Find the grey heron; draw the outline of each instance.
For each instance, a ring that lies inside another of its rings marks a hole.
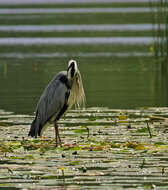
[[[58,145],[58,140],[60,145],[61,145],[61,140],[59,134],[58,125],[58,121],[62,115],[70,109],[73,105],[74,104],[78,107],[80,107],[85,101],[85,95],[83,87],[81,75],[76,62],[75,60],[70,60],[68,64],[68,68],[67,71],[62,71],[58,73],[48,85],[45,89],[40,98],[37,104],[36,110],[36,114],[35,118],[32,123],[30,129],[28,136],[34,137],[37,138],[37,136],[43,137],[42,136],[42,134],[46,128],[52,122],[54,122],[55,131],[56,145],[57,147]]]

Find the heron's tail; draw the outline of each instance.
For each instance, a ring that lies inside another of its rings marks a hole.
[[[32,123],[30,129],[28,136],[35,137],[37,137],[38,129],[39,129],[39,125],[37,121],[37,118],[35,118]]]

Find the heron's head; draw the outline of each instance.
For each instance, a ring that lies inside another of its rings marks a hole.
[[[68,68],[67,73],[68,79],[71,80],[73,79],[77,76],[79,72],[76,61],[74,60],[70,60],[68,64]]]

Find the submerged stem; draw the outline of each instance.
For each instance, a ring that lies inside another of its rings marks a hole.
[[[152,134],[150,128],[148,121],[146,121],[147,125],[148,133],[149,131],[150,138],[152,138]]]

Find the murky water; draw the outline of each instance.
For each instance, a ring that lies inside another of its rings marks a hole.
[[[121,13],[143,13],[150,12],[153,10],[150,8],[139,8],[136,7],[132,8],[74,8],[58,8],[60,9],[54,8],[49,8],[51,9],[44,8],[46,9],[42,8],[37,9],[35,8],[12,8],[10,9],[6,8],[0,9],[0,14],[33,14],[50,13],[83,13],[87,14],[86,13]]]
[[[0,97],[0,106],[2,108],[20,113],[33,113],[38,99],[43,90],[48,83],[54,76],[58,72],[67,68],[67,61],[71,58],[76,59],[79,63],[79,67],[83,77],[83,81],[87,99],[87,106],[106,106],[112,108],[131,108],[147,106],[164,106],[168,104],[166,83],[167,78],[163,78],[160,73],[155,64],[151,62],[152,58],[150,56],[146,57],[128,56],[129,57],[113,56],[106,57],[102,56],[90,57],[81,57],[79,58],[80,54],[73,57],[71,53],[71,54],[61,58],[61,56],[55,57],[38,58],[36,57],[24,57],[24,53],[20,58],[5,58],[1,60],[0,71],[0,82],[1,86]],[[138,59],[138,65],[136,63]]]
[[[41,8],[27,9],[20,8],[1,9],[0,11],[16,11],[33,10],[36,14],[23,17],[26,15],[3,15],[0,35],[0,56],[1,60],[0,65],[0,107],[6,110],[10,110],[19,113],[33,113],[37,100],[45,87],[55,74],[62,70],[66,70],[68,60],[73,58],[77,60],[83,79],[87,100],[87,106],[104,106],[112,108],[133,108],[147,106],[168,106],[168,97],[167,78],[161,73],[159,64],[156,64],[153,56],[153,48],[152,27],[152,23],[148,23],[148,14],[144,18],[144,13],[137,16],[137,13],[131,13],[132,11],[137,11],[137,9],[125,7],[115,8],[111,7],[98,9],[74,7],[75,1],[73,5],[68,5],[68,9],[59,8],[55,9],[49,8]],[[60,10],[58,11],[68,10],[75,11],[69,16],[66,14],[39,14],[37,10],[45,11]],[[99,10],[104,11],[100,14],[92,14],[85,12],[79,15],[75,13],[80,10],[85,11],[88,10]],[[109,11],[118,10],[128,11],[132,16],[127,18],[127,14],[109,13],[105,11]],[[104,19],[102,25],[96,22],[101,20],[101,14]],[[31,16],[36,16],[39,18],[34,22]],[[151,31],[145,37],[145,30]],[[138,10],[144,10],[139,4]],[[75,25],[72,19],[77,19]],[[138,22],[139,24],[136,23],[137,19],[143,19]],[[133,23],[128,24],[130,19]],[[62,36],[57,37],[55,33]],[[56,21],[62,24],[55,24]],[[149,9],[146,5],[145,10]],[[40,36],[46,33],[46,36]],[[16,0],[13,2],[20,2]],[[22,33],[23,29],[25,33]],[[18,34],[23,36],[17,36]]]
[[[125,53],[113,52],[99,52],[101,53],[95,52],[90,53],[88,52],[83,53],[81,52],[72,54],[69,54],[65,52],[58,52],[56,53],[0,53],[0,57],[3,58],[16,58],[20,59],[29,58],[55,58],[53,57],[60,58],[64,58],[72,56],[73,57],[85,57],[89,58],[104,57],[127,57],[127,58],[132,56],[133,57],[151,57],[153,56],[152,53],[142,52],[129,52]]]
[[[23,25],[15,26],[17,25],[7,26],[0,26],[0,31],[10,31],[25,32],[32,31],[32,32],[36,31],[40,32],[40,31],[44,32],[55,31],[60,31],[58,32],[65,31],[87,31],[150,31],[154,28],[156,28],[156,24],[155,26],[151,24],[124,24],[116,25],[112,24],[110,25],[106,24],[104,24],[99,25],[45,25],[41,26],[37,25]],[[164,27],[163,25],[162,27]]]
[[[10,3],[15,4],[51,4],[49,3],[53,4],[53,3],[57,4],[61,3],[60,4],[66,3],[64,4],[80,3],[78,4],[83,3],[102,3],[102,1],[100,0],[46,0],[48,1],[44,0],[35,0],[37,1],[31,0],[1,0],[0,3],[1,4],[12,4]],[[118,2],[122,3],[137,2],[148,2],[148,0],[103,0],[103,3],[109,3]],[[156,1],[158,0],[154,0],[152,1]]]
[[[139,44],[140,45],[144,45],[152,43],[153,39],[152,37],[107,37],[109,38],[104,37],[100,37],[96,38],[97,37],[92,37],[86,38],[88,37],[84,37],[76,38],[78,37],[72,38],[67,38],[69,37],[63,38],[39,38],[14,38],[10,37],[12,38],[0,38],[0,45],[45,45],[54,45],[74,45],[83,44],[88,45],[88,44],[92,45],[99,44],[118,44],[127,45],[125,44],[131,45],[135,45]]]

